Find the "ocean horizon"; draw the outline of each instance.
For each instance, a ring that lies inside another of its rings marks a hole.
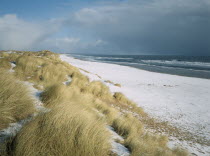
[[[84,54],[67,54],[65,55],[71,56],[75,58],[87,61],[108,63],[121,65],[128,66],[136,68],[154,72],[176,75],[201,78],[210,79],[210,56],[182,56],[176,55],[178,56],[172,55],[104,55],[88,54],[90,55]]]

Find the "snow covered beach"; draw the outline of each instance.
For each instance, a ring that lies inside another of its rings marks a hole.
[[[93,62],[84,61],[61,55],[61,59],[72,64],[72,65],[82,69],[81,72],[88,76],[92,80],[98,80],[102,81],[107,84],[110,88],[112,92],[118,91],[124,93],[126,96],[134,101],[148,113],[152,116],[159,119],[163,121],[167,121],[171,124],[185,131],[193,134],[197,137],[201,137],[204,143],[202,145],[193,143],[191,146],[189,142],[182,141],[178,141],[175,137],[169,144],[179,143],[188,149],[192,153],[199,155],[210,155],[210,149],[209,145],[210,135],[210,109],[209,111],[210,103],[210,80],[207,79],[193,78],[150,72],[146,71],[129,67],[105,63]],[[112,84],[104,82],[107,80],[109,80],[115,83],[120,83],[123,87],[118,87]],[[85,72],[85,70],[89,72]]]

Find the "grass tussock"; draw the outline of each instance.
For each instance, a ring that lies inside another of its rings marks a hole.
[[[71,76],[72,80],[70,86],[75,87],[75,86],[80,88],[82,92],[84,87],[85,88],[89,83],[89,79],[85,76],[83,75],[78,71],[76,71],[72,73]]]
[[[48,87],[55,84],[56,83],[61,83],[67,80],[67,76],[69,76],[78,75],[76,77],[80,79],[83,75],[78,71],[80,70],[60,60],[59,55],[51,52],[49,51],[41,51],[39,52],[1,52],[0,55],[3,58],[0,58],[0,63],[1,67],[5,69],[9,69],[10,65],[10,62],[15,62],[16,66],[14,69],[15,71],[15,76],[19,79],[24,81],[28,81],[33,83],[36,85],[41,85],[45,87]]]
[[[35,112],[35,109],[33,101],[26,86],[22,83],[21,82],[17,82],[15,78],[9,73],[3,70],[0,70],[0,122],[0,129],[2,129],[8,127],[9,123],[16,122],[19,120],[23,119]]]
[[[37,69],[38,71],[38,68],[44,64],[44,59],[39,58],[35,58],[31,56],[27,56],[23,55],[21,56],[16,59],[16,63],[17,67],[16,68],[18,74],[18,70],[21,70],[24,74],[29,75],[35,74],[34,73]]]
[[[125,95],[119,92],[116,92],[116,94],[115,92],[113,96],[118,102],[131,105],[134,105],[134,103],[126,97],[125,96]]]
[[[115,100],[114,104],[119,107],[121,108],[119,109],[124,109],[129,110],[138,114],[141,116],[145,116],[147,115],[143,110],[143,109],[137,106],[134,102],[129,99],[123,94],[119,92],[115,92],[113,96],[114,100]]]
[[[35,82],[41,85],[48,86],[49,86],[55,83],[65,81],[66,79],[66,75],[68,75],[68,73],[65,67],[63,66],[58,62],[49,61],[49,60],[41,58],[35,58],[32,56],[23,56],[25,55],[21,56],[17,59],[15,70],[18,77],[24,79],[25,77],[25,79],[29,77],[32,82]]]
[[[172,149],[172,150],[168,148],[166,144],[168,140],[167,141],[167,137],[149,134],[144,134],[146,135],[131,137],[129,137],[126,139],[124,144],[132,151],[131,154],[131,156],[140,156],[144,155],[153,156],[186,156],[190,155],[186,151],[179,148]]]
[[[99,81],[93,81],[89,83],[90,84],[85,87],[85,89],[84,87],[82,91],[86,93],[88,93],[92,94],[97,97],[104,99],[110,99],[112,98],[112,94],[110,92],[108,87],[101,82]]]
[[[80,100],[81,102],[85,100],[85,104],[84,105],[88,106],[89,102],[88,101],[92,100],[86,95],[81,95],[80,93],[80,89],[77,87],[71,87],[61,84],[56,84],[54,85],[49,87],[45,89],[41,96],[43,102],[46,107],[53,107],[54,104],[57,103],[64,101],[76,101]]]
[[[67,102],[69,103],[63,103],[56,106],[48,113],[39,115],[37,118],[23,128],[16,138],[13,144],[12,155],[15,156],[45,156],[47,155],[52,156],[56,156],[60,155],[65,156],[90,156],[108,155],[110,151],[110,145],[109,140],[110,136],[108,131],[106,129],[104,123],[97,119],[95,115],[94,115],[84,107],[77,103]]]
[[[9,60],[8,61],[12,62],[16,60],[22,53],[6,52],[7,51],[3,52],[0,52],[0,56],[1,58],[5,58]]]
[[[144,155],[153,156],[186,156],[189,154],[185,151],[178,148],[172,150],[167,147],[168,138],[166,136],[162,136],[153,134],[146,133],[144,132],[142,123],[138,122],[140,121],[134,117],[130,114],[127,114],[123,116],[123,117],[115,119],[112,125],[112,126],[118,134],[122,135],[125,139],[124,144],[131,152],[131,156],[140,156]]]
[[[99,99],[94,99],[93,104],[94,102],[94,107],[102,114],[106,117],[107,122],[111,125],[113,124],[114,120],[118,118],[120,115],[119,111],[118,111],[115,109],[106,104],[105,102]]]
[[[189,156],[189,153],[185,150],[179,147],[176,147],[172,150],[174,155],[179,156]]]
[[[42,94],[41,96],[44,103],[46,107],[48,107],[53,108],[54,106],[55,105],[62,101],[73,101],[76,103],[80,103],[84,105],[86,107],[88,107],[93,110],[95,109],[99,111],[97,114],[100,113],[107,119],[107,122],[111,124],[114,120],[115,119],[119,116],[119,112],[115,109],[111,107],[106,103],[99,98],[97,98],[94,94],[87,92],[81,91],[81,88],[75,86],[69,85],[71,86],[67,86],[62,84],[57,84],[47,88]]]
[[[139,120],[134,117],[130,114],[127,114],[123,116],[114,120],[112,126],[114,128],[117,133],[125,137],[132,136],[138,136],[143,133],[143,126]]]
[[[121,87],[121,84],[117,83],[113,85],[116,85],[114,86]]]
[[[120,87],[121,87],[121,84],[117,83],[115,83],[109,80],[105,80],[104,82],[109,83],[115,86]]]
[[[11,65],[8,59],[2,58],[0,58],[0,69],[5,69],[9,70],[11,67]]]
[[[123,144],[131,151],[131,156],[140,156],[144,155],[153,156],[188,156],[189,154],[187,151],[180,148],[170,149],[167,146],[168,138],[165,136],[158,135],[144,132],[142,123],[136,118],[130,114],[125,114],[125,115],[119,118],[115,119],[112,125],[112,126],[116,131],[120,135],[124,136],[125,140]]]

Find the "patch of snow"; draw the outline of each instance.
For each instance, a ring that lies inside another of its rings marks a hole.
[[[115,132],[113,127],[109,126],[107,126],[107,127],[111,133],[112,134],[112,138],[115,140],[124,141],[123,137],[119,135]]]
[[[35,116],[39,113],[34,113],[34,114],[26,118],[15,123],[11,123],[8,127],[0,131],[0,144],[4,143],[4,142],[13,137],[19,132],[24,125],[32,120],[34,116]],[[43,104],[40,99],[40,94],[41,96],[42,91],[40,91],[33,87],[34,84],[29,82],[24,81],[23,83],[28,86],[28,87],[30,91],[31,95],[35,102],[35,106],[37,110],[41,113],[45,113],[50,111],[50,109],[45,108],[43,105]],[[0,145],[0,150],[2,150],[1,147]]]
[[[7,140],[7,139],[15,136],[20,130],[23,126],[24,125],[32,119],[32,117],[28,117],[28,118],[22,120],[16,123],[11,123],[8,128],[4,129],[0,131],[0,143],[2,143]]]
[[[100,79],[97,75],[90,72],[88,73],[80,69],[80,72],[84,75],[88,76],[88,77],[90,81],[91,82],[96,80],[100,80]]]
[[[35,102],[35,106],[37,110],[43,113],[49,112],[51,110],[49,109],[44,107],[42,102],[41,101],[41,95],[43,91],[41,91],[33,87],[34,84],[26,81],[24,81],[24,84],[27,85],[30,91],[30,93]],[[42,86],[41,86],[39,87],[44,87]]]
[[[14,62],[10,62],[11,64],[11,69],[10,67],[9,72],[14,72],[14,68],[16,67],[16,63]]]
[[[98,76],[98,74],[95,74],[90,72],[88,73],[82,70],[80,70],[80,72],[88,77],[90,82],[95,81],[99,81],[106,85],[110,87],[111,85],[113,89],[114,88],[120,88],[117,86],[112,83],[106,82],[107,80],[104,79]],[[111,90],[112,94],[113,93],[116,92]]]
[[[36,113],[31,116],[27,118],[22,120],[15,123],[11,123],[7,128],[0,131],[0,143],[2,143],[6,141],[8,139],[15,136],[21,129],[25,124],[33,119],[33,116],[35,116],[38,114]],[[41,91],[39,91],[33,87],[33,84],[28,82],[22,82],[28,86],[30,91],[31,95],[35,102],[35,105],[36,109],[41,111],[42,112],[48,112],[49,110],[42,106],[42,102],[40,100]]]
[[[152,72],[143,70],[130,67],[113,64],[94,62],[90,62],[76,59],[64,55],[60,55],[60,58],[65,61],[76,67],[86,70],[94,74],[90,74],[82,71],[83,74],[88,76],[91,81],[96,80],[100,81],[109,80],[113,82],[119,82],[122,86],[121,88],[108,84],[106,85],[110,88],[111,92],[121,92],[123,93],[135,102],[147,112],[151,116],[163,121],[167,121],[173,125],[175,125],[183,130],[191,133],[200,137],[204,137],[210,142],[210,111],[209,107],[210,97],[210,80],[206,79],[188,77]],[[206,153],[209,151],[210,147],[203,149],[203,145],[196,145],[198,153]],[[102,80],[93,75],[98,74],[103,78]]]
[[[98,113],[99,116],[104,117],[104,114],[103,114],[96,109],[94,107],[92,110]]]
[[[176,138],[174,137],[169,137],[168,147],[172,148],[175,147],[180,147],[184,149],[186,149],[191,152],[192,155],[197,156],[209,156],[210,154],[210,147],[205,145],[202,145],[195,143],[187,141],[180,141]]]
[[[63,82],[64,85],[69,85],[71,83],[72,79],[70,76],[67,76],[67,81]]]
[[[43,112],[47,112],[50,111],[50,110],[44,107],[42,102],[41,101],[41,97],[42,91],[39,90],[33,87],[34,84],[26,81],[24,81],[24,84],[27,85],[30,91],[30,93],[35,102],[35,106],[37,110],[39,110]]]
[[[40,94],[41,96],[42,91],[40,91],[32,86],[35,84],[25,81],[24,80],[24,84],[27,85],[30,91],[31,96],[32,96],[35,101],[36,106],[38,106],[43,105],[40,99]]]
[[[124,141],[123,137],[117,134],[114,130],[114,128],[108,125],[106,127],[111,134],[111,141],[110,139],[112,147],[111,151],[117,155],[118,156],[129,156],[130,154],[129,150],[123,145],[120,143],[117,142],[122,142]],[[104,117],[104,114],[100,113],[97,109],[92,109],[95,111],[101,116]]]
[[[121,144],[115,141],[118,141],[116,140],[120,141],[124,141],[124,139],[114,131],[114,128],[110,126],[107,126],[107,128],[111,134],[112,135],[111,142],[112,148],[112,152],[116,154],[118,156],[129,156],[130,154],[129,150],[124,146]]]
[[[9,51],[7,52],[3,52],[9,54],[15,53],[17,52]]]
[[[112,142],[112,148],[113,146],[112,152],[113,152],[118,156],[129,156],[130,154],[127,148],[121,144],[116,142]]]

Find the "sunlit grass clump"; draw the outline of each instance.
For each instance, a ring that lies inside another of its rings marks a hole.
[[[11,65],[8,59],[2,58],[0,58],[0,69],[5,69],[9,70],[11,67]]]
[[[131,156],[140,156],[144,155],[153,156],[187,156],[188,154],[187,152],[179,148],[173,149],[172,150],[167,147],[168,138],[165,136],[158,135],[144,132],[143,125],[139,120],[130,114],[126,114],[114,120],[112,126],[118,134],[122,135],[125,139],[123,144],[131,151]]]
[[[34,113],[35,109],[32,97],[29,95],[29,91],[25,85],[22,82],[18,82],[15,77],[12,76],[11,73],[7,72],[3,70],[0,70],[0,129],[6,128],[9,124],[13,122],[17,122],[17,121],[25,118],[30,115]]]
[[[131,154],[131,156],[140,156],[144,155],[153,156],[186,156],[190,155],[184,150],[180,148],[170,149],[167,146],[167,141],[168,143],[167,137],[163,136],[153,135],[155,134],[149,134],[147,133],[141,136],[135,135],[137,136],[130,136],[126,139],[124,144],[132,151]]]
[[[45,114],[41,114],[34,120],[24,127],[21,131],[17,136],[13,143],[12,155],[17,156],[45,156],[47,155],[52,156],[56,156],[60,155],[65,156],[105,156],[109,154],[110,150],[110,142],[109,140],[110,136],[109,132],[105,129],[105,124],[86,108],[78,103],[68,102],[66,103],[61,103],[58,105],[53,107],[51,111]]]
[[[115,119],[112,125],[113,127],[118,133],[119,134],[125,137],[127,137],[132,135],[133,136],[141,135],[143,132],[143,126],[141,122],[130,114],[125,114],[127,115],[122,116],[119,118]]]
[[[84,89],[83,87],[83,91],[91,94],[97,97],[104,99],[108,99],[112,98],[112,94],[111,94],[109,89],[106,85],[99,81],[94,81],[90,82]]]
[[[17,65],[15,69],[16,73],[16,74],[19,78],[24,79],[29,78],[30,81],[38,83],[44,86],[48,86],[52,85],[57,82],[61,81],[65,81],[66,77],[67,73],[68,74],[67,70],[63,65],[58,62],[50,60],[49,59],[32,56],[20,56],[17,60],[16,65]]]

